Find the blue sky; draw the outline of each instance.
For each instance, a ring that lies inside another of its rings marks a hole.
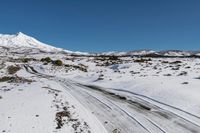
[[[190,50],[200,50],[200,0],[2,0],[0,6],[0,33],[14,34],[20,31],[34,37],[43,42],[67,49],[77,51],[99,52],[104,51],[125,51],[142,49],[163,50],[171,49]]]

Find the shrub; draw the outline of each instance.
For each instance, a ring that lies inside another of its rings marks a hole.
[[[187,74],[187,72],[183,71],[179,74],[177,75],[180,76],[186,76]]]
[[[110,55],[109,60],[118,60],[118,57],[116,56],[111,56]]]
[[[188,66],[186,67],[184,68],[187,69],[191,68],[192,67]]]
[[[67,118],[71,119],[71,115],[69,111],[65,110],[64,111],[58,112],[56,114],[56,119],[57,125],[56,129],[60,129],[64,124],[64,122],[63,117],[67,117]]]
[[[30,60],[27,58],[23,58],[20,60],[24,63],[26,63]]]
[[[13,83],[23,83],[27,82],[30,83],[34,81],[32,80],[26,79],[21,77],[15,76],[16,77],[3,76],[5,77],[0,77],[0,82],[4,82]]]
[[[188,82],[184,82],[181,84],[190,84]]]
[[[89,71],[87,69],[88,67],[82,64],[74,65],[65,64],[64,66],[67,67],[68,71],[70,69],[77,69],[81,71],[85,72]]]
[[[152,60],[149,58],[150,59],[145,59],[141,58],[142,59],[138,59],[134,60],[134,62],[139,63],[144,63]]]
[[[0,82],[4,82],[8,81],[12,79],[13,78],[5,76],[0,78]]]
[[[173,62],[169,63],[171,64],[178,64],[183,62],[180,61],[175,61]]]
[[[180,68],[179,67],[175,67],[170,70],[179,70]]]
[[[165,74],[162,76],[173,76],[170,74]]]
[[[21,69],[19,66],[8,66],[8,68],[7,69],[9,74],[14,74]]]
[[[62,66],[63,64],[64,63],[60,60],[55,60],[54,63],[54,65],[58,66]]]
[[[162,61],[161,63],[165,64],[170,62],[166,61]]]
[[[119,60],[118,56],[116,56],[112,55],[112,56],[101,55],[96,57],[95,56],[94,60],[106,61],[107,60]]]
[[[24,63],[28,63],[30,61],[36,61],[36,59],[34,58],[19,58],[20,61]],[[15,60],[18,61],[18,60],[19,59]]]
[[[42,58],[41,61],[44,62],[50,63],[52,61],[50,57],[45,57],[47,58]]]

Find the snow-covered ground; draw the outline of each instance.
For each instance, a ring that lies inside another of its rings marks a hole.
[[[14,47],[8,47],[8,45],[3,45],[0,49],[0,128],[0,132],[11,133],[49,133],[53,132],[62,133],[140,133],[200,133],[200,58],[187,57],[165,58],[158,58],[122,56],[111,56],[106,54],[100,55],[72,55],[62,51],[44,51],[35,47],[24,47],[20,46]],[[7,36],[12,38],[17,36]],[[60,65],[58,60],[62,61]]]

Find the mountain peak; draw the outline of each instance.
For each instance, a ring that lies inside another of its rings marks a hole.
[[[15,35],[17,36],[21,36],[28,37],[26,36],[30,37],[29,36],[21,32],[19,32]]]

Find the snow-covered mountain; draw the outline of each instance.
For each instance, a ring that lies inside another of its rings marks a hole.
[[[39,41],[34,38],[24,34],[20,32],[15,35],[8,35],[0,34],[0,46],[11,47],[21,47],[36,48],[46,51],[61,51],[64,49],[54,47],[43,43]]]
[[[16,48],[24,50],[25,49],[29,49],[30,51],[30,47],[32,49],[37,49],[41,51],[52,52],[63,52],[73,54],[80,54],[84,55],[89,53],[79,52],[78,51],[74,52],[69,50],[67,50],[60,48],[55,47],[41,42],[36,39],[25,34],[21,32],[18,33],[14,35],[2,34],[0,34],[0,46],[2,47],[9,48],[13,48],[17,49]],[[19,49],[18,51],[20,51]]]

